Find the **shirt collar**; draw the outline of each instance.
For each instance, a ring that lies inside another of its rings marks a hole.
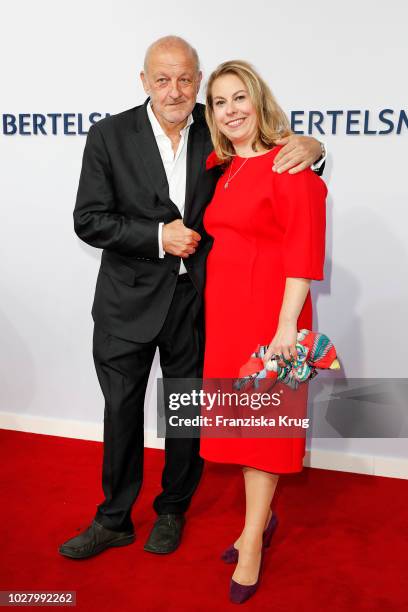
[[[152,126],[153,132],[155,136],[167,136],[164,131],[156,117],[152,109],[150,100],[147,105],[147,113]],[[183,133],[187,130],[194,121],[192,114],[190,114],[187,119],[187,122],[184,128],[179,132]]]

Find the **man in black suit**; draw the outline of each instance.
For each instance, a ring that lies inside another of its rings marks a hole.
[[[204,163],[212,148],[203,105],[196,102],[201,80],[197,53],[187,42],[170,35],[153,43],[147,51],[141,78],[148,97],[144,104],[100,121],[91,127],[87,138],[74,215],[75,232],[86,243],[103,250],[92,311],[94,326],[93,352],[96,370],[105,401],[104,424],[104,448],[102,482],[105,499],[98,507],[93,523],[83,532],[60,546],[59,553],[72,558],[86,558],[111,547],[129,544],[135,539],[131,511],[142,485],[144,441],[143,437],[144,397],[150,370],[157,346],[164,378],[201,378],[204,351],[202,300],[206,257],[211,247],[211,239],[204,231],[202,223],[204,209],[211,199],[220,170],[216,167],[206,172]],[[162,477],[162,491],[153,502],[158,516],[145,547],[148,552],[169,553],[178,548],[187,510],[202,473],[203,461],[199,455],[199,439],[168,439],[165,443],[165,464]],[[320,145],[314,138],[292,136],[281,156],[283,170],[300,164],[309,165],[322,155]]]

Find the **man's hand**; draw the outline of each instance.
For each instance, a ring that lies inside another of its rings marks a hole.
[[[162,236],[162,242],[164,251],[168,253],[184,259],[195,252],[202,237],[195,231],[186,227],[181,219],[178,219],[170,223],[163,225]]]
[[[284,145],[275,158],[273,170],[279,173],[289,170],[289,174],[295,174],[307,168],[317,161],[322,155],[321,147],[319,141],[312,137],[300,135],[291,135],[287,137],[277,140],[275,144]]]

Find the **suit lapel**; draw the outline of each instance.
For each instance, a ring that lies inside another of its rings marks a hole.
[[[178,208],[169,196],[169,188],[165,171],[161,157],[153,131],[147,113],[146,109],[149,97],[144,104],[137,109],[135,141],[136,145],[135,150],[160,200],[167,205],[180,217],[180,212]]]
[[[188,217],[192,207],[194,194],[198,178],[202,169],[204,153],[204,148],[206,132],[206,128],[202,121],[194,119],[194,121],[189,130],[189,134],[187,146],[186,188],[184,216],[184,221],[188,220]]]

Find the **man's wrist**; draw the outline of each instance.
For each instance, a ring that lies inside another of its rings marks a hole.
[[[322,165],[325,161],[327,157],[327,148],[325,143],[320,141],[319,142],[321,149],[321,156],[311,165],[311,169],[314,170],[318,170]]]
[[[319,142],[321,149],[321,155],[318,161],[326,157],[326,151],[324,143],[319,141]]]

